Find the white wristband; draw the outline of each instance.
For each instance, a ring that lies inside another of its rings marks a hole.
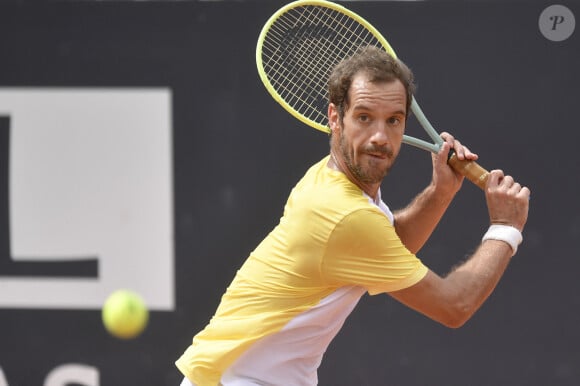
[[[482,238],[482,242],[490,239],[503,241],[510,245],[513,251],[512,256],[516,254],[519,244],[524,240],[520,231],[514,227],[506,225],[492,224]]]

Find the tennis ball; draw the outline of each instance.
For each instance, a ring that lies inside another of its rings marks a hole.
[[[149,313],[145,303],[141,297],[136,293],[132,291],[124,289],[120,289],[113,292],[106,300],[102,309],[102,321],[107,331],[114,336],[121,339],[129,339],[137,337],[144,330],[148,323]]]

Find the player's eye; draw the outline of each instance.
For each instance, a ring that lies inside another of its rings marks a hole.
[[[365,123],[363,122],[368,122],[370,119],[368,115],[366,114],[360,114],[358,117],[358,119],[359,121]]]
[[[390,117],[387,122],[388,122],[388,124],[392,126],[396,126],[402,123],[402,120],[398,117]]]

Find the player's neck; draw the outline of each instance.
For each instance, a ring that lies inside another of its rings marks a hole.
[[[348,179],[357,186],[365,193],[369,196],[376,202],[380,199],[379,196],[380,183],[372,184],[362,182],[357,179],[350,170],[342,158],[335,156],[334,152],[331,149],[329,160],[327,164],[327,167],[345,174]]]

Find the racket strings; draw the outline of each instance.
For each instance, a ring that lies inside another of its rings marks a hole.
[[[262,52],[262,60],[264,71],[271,85],[282,98],[296,111],[305,117],[321,125],[327,125],[327,80],[330,72],[338,62],[356,52],[361,46],[372,45],[382,47],[381,43],[367,28],[351,17],[341,12],[325,7],[304,5],[293,9],[281,15],[271,26],[265,37]]]

